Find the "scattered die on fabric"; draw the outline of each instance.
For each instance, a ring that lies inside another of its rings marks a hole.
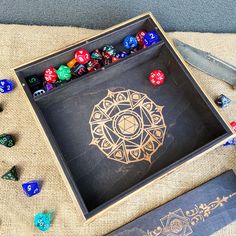
[[[23,184],[22,183],[22,188],[25,194],[29,197],[31,197],[37,194],[41,191],[39,181],[35,180],[27,182]]]
[[[224,95],[222,94],[216,98],[215,101],[215,102],[219,107],[223,108],[227,106],[231,103],[231,100],[227,97]]]
[[[13,89],[13,82],[11,80],[7,79],[4,79],[0,80],[0,92],[3,93],[7,93],[12,91]]]
[[[47,231],[49,230],[51,226],[51,222],[53,217],[53,211],[49,211],[51,212],[41,213],[37,213],[34,218],[34,226],[38,228],[41,231]]]
[[[165,77],[164,73],[160,70],[155,70],[151,72],[149,76],[149,79],[152,85],[156,86],[160,86],[160,85],[164,84]]]
[[[235,146],[236,144],[236,139],[234,138],[226,142],[223,146]]]
[[[236,121],[232,121],[230,124],[234,131],[236,132]]]
[[[12,135],[8,134],[1,134],[0,137],[0,144],[6,147],[10,147],[9,148],[14,146],[15,145],[15,141]]]
[[[17,173],[16,166],[13,166],[12,168],[3,175],[2,176],[1,178],[7,180],[14,181],[18,181],[19,179]]]

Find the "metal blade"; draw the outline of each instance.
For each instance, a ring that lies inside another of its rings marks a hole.
[[[220,59],[214,56],[207,52],[200,50],[182,42],[176,39],[174,39],[174,44],[175,42],[176,47],[185,60],[190,64],[200,70],[220,80],[222,80],[233,86],[234,89],[236,89],[236,67],[235,67]]]

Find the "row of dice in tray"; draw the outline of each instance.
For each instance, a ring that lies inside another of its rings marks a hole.
[[[86,50],[82,48],[78,49],[75,53],[75,57],[66,64],[68,65],[62,65],[57,69],[53,67],[47,68],[45,69],[43,78],[36,76],[32,76],[26,79],[29,86],[33,94],[33,97],[36,97],[46,92],[50,91],[55,87],[64,83],[72,79],[80,77],[85,74],[96,70],[104,66],[117,61],[128,56],[129,54],[134,53],[139,50],[150,46],[155,43],[161,41],[158,35],[155,30],[147,32],[144,30],[139,30],[135,36],[130,35],[124,38],[123,45],[126,51],[117,51],[113,45],[106,45],[101,49],[96,49],[90,53]]]

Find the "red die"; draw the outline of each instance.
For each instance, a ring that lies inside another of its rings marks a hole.
[[[89,62],[88,61],[87,68],[88,72],[92,72],[100,68],[101,68],[101,64],[96,60],[92,58]]]
[[[144,37],[147,32],[145,30],[141,30],[137,32],[139,33],[136,34],[136,39],[138,43],[138,44],[143,45],[144,43],[143,38],[144,40]]]
[[[44,77],[45,81],[47,81],[49,83],[54,83],[56,82],[58,77],[56,71],[53,67],[49,68],[44,71]]]
[[[90,59],[90,55],[86,50],[81,48],[81,49],[78,50],[75,54],[75,58],[80,64],[84,64],[88,63]]]
[[[112,56],[112,63],[116,62],[117,61],[121,59],[116,57],[117,56]]]
[[[232,121],[230,124],[235,132],[236,132],[236,121]]]
[[[158,86],[163,84],[164,82],[165,75],[164,74],[161,70],[155,70],[151,72],[149,78],[150,82],[155,86]]]

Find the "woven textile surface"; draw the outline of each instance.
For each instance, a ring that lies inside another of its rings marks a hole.
[[[0,94],[0,103],[4,109],[0,114],[1,120],[0,133],[10,133],[16,136],[16,145],[12,148],[0,147],[0,176],[14,165],[18,167],[20,178],[18,182],[0,180],[0,235],[9,236],[45,235],[82,236],[103,235],[136,218],[158,206],[192,189],[229,169],[236,171],[236,147],[226,147],[222,146],[183,165],[175,171],[163,178],[155,181],[141,191],[134,194],[120,204],[116,206],[88,225],[84,224],[82,215],[75,208],[65,185],[55,164],[53,155],[51,154],[26,101],[22,89],[16,87],[13,92],[6,94]],[[100,31],[71,27],[55,27],[8,25],[0,25],[0,78],[13,78],[13,72],[11,68],[80,40],[92,36]],[[235,65],[236,34],[191,33],[185,32],[168,33],[169,38],[175,37],[201,49],[209,51],[213,54]],[[232,101],[232,105],[220,111],[228,121],[236,120],[236,93],[230,86],[199,71],[191,68],[196,78],[212,99],[222,93],[228,96]],[[50,230],[46,233],[42,233],[32,225],[35,213],[51,209],[55,211],[55,216]],[[21,183],[38,178],[43,184],[41,193],[31,198],[27,198],[23,193]],[[236,221],[214,234],[216,235],[236,235]]]

